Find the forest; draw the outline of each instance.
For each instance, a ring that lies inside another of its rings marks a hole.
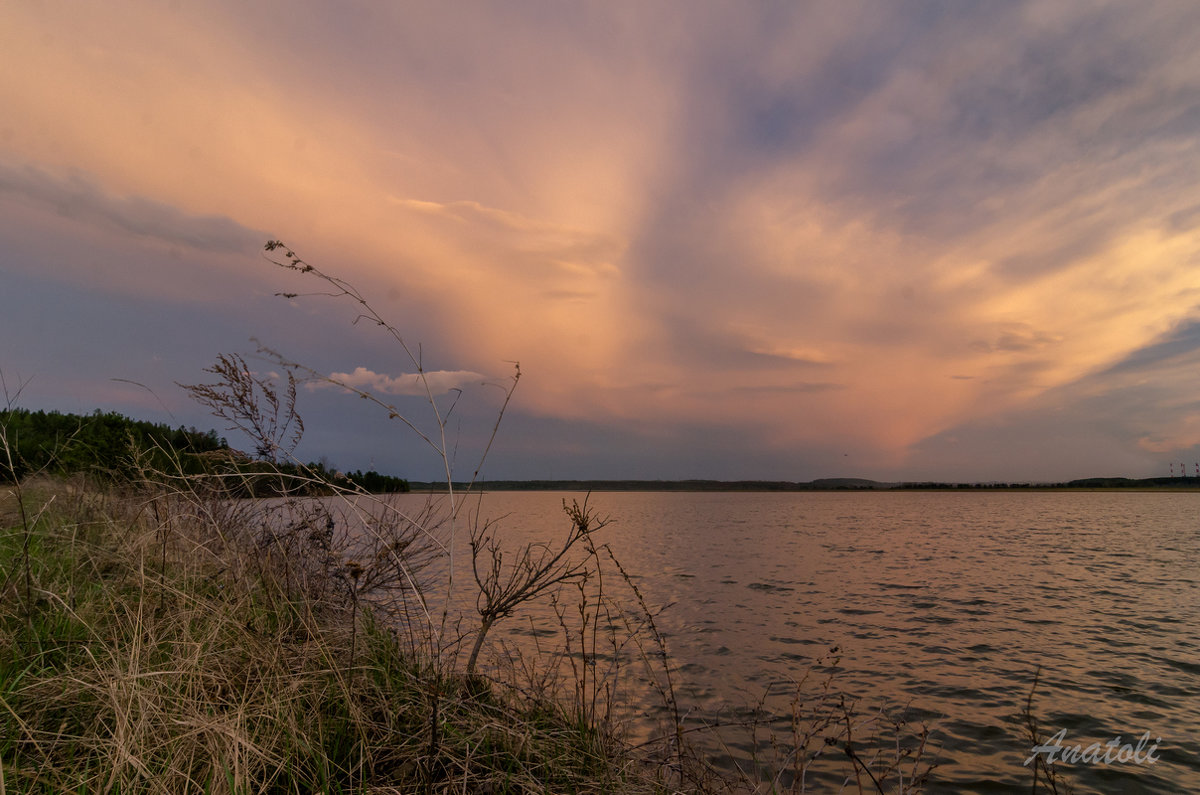
[[[409,487],[407,480],[373,471],[341,474],[318,462],[272,464],[237,450],[215,431],[178,427],[129,418],[119,413],[96,411],[87,415],[40,410],[12,409],[0,411],[0,482],[13,482],[37,474],[62,476],[83,473],[102,479],[128,479],[144,472],[172,472],[186,477],[233,473],[243,476],[245,496],[270,496],[299,489],[313,494],[324,491],[319,484],[337,481],[373,493],[407,492]]]

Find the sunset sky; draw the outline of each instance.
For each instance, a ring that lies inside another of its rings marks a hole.
[[[268,263],[262,243],[279,237],[308,262],[357,286],[421,356],[444,410],[461,386],[448,428],[460,476],[471,474],[516,361],[523,373],[483,472],[487,478],[610,478],[1050,480],[1097,475],[1153,476],[1200,460],[1200,10],[1195,2],[529,2],[13,2],[0,3],[0,374],[22,408],[119,411],[143,419],[224,430],[177,385],[202,382],[219,353],[241,353],[262,376],[281,370],[254,343],[378,394],[427,428],[427,407],[412,392],[413,363],[380,329],[357,323],[353,305],[317,296],[277,297],[320,285]],[[395,419],[339,389],[305,384],[299,406],[308,429],[299,456],[421,479],[437,476],[438,460]]]

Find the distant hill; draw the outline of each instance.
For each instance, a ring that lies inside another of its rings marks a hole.
[[[1079,479],[1066,482],[997,482],[965,483],[928,481],[883,482],[860,478],[824,478],[806,482],[745,480],[733,481],[705,480],[553,480],[547,479],[482,481],[475,484],[473,490],[494,491],[559,491],[582,492],[630,491],[679,492],[761,492],[941,490],[982,491],[1091,489],[1200,490],[1200,477],[1169,477],[1138,479],[1109,477]],[[446,483],[413,481],[410,485],[414,491],[446,491]],[[454,489],[465,492],[469,485],[464,482],[455,482]]]
[[[814,489],[829,490],[864,489],[888,489],[896,487],[897,483],[886,483],[860,478],[825,478],[808,482],[807,486]]]
[[[1069,488],[1094,489],[1121,489],[1125,488],[1140,489],[1200,489],[1200,477],[1180,477],[1160,477],[1137,479],[1118,477],[1089,478],[1073,480],[1063,485]]]

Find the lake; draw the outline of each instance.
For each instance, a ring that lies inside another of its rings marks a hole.
[[[938,766],[927,792],[964,793],[1028,792],[1033,774],[1023,763],[1033,750],[1020,717],[1036,673],[1042,671],[1033,709],[1045,738],[1064,730],[1063,746],[1134,742],[1149,731],[1156,763],[1074,764],[1064,769],[1076,792],[1200,792],[1200,494],[1164,492],[902,492],[785,493],[594,493],[589,504],[613,521],[599,533],[634,576],[648,603],[670,606],[656,619],[676,666],[674,685],[689,725],[733,721],[762,699],[786,719],[790,683],[823,659],[811,682],[832,676],[832,688],[855,696],[864,713],[883,705],[928,723]],[[543,492],[495,492],[482,497],[482,514],[494,518],[506,541],[559,538],[566,529],[561,500],[584,496]],[[696,740],[723,765],[748,765],[752,742],[725,730]],[[496,639],[528,643],[540,631],[520,614],[497,626]],[[544,606],[532,612],[547,620]]]

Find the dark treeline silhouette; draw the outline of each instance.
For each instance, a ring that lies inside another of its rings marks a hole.
[[[372,471],[344,475],[330,470],[323,463],[283,464],[257,460],[230,447],[226,439],[214,432],[131,419],[118,413],[96,411],[89,415],[19,409],[0,410],[0,482],[12,482],[34,474],[63,475],[83,473],[102,478],[128,478],[142,472],[172,472],[184,475],[216,475],[237,477],[231,492],[237,496],[272,496],[298,492],[320,494],[330,490],[322,484],[342,482],[342,486],[356,486],[373,493],[408,492],[406,480]]]
[[[189,466],[188,475],[202,471],[197,456],[229,449],[227,442],[215,432],[134,420],[114,412],[96,411],[89,415],[17,409],[0,411],[0,424],[8,450],[0,452],[0,480],[10,481],[36,473],[58,475],[85,472],[100,474],[130,474],[134,463],[133,450],[141,451],[153,465],[164,465],[170,457],[178,457]]]
[[[409,492],[409,481],[397,477],[386,475],[370,470],[364,473],[360,469],[342,476],[362,489],[373,494],[396,493]]]

